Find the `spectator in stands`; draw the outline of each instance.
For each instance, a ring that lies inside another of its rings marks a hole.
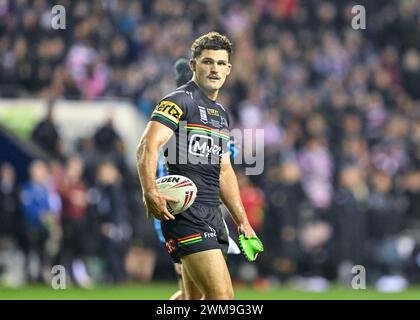
[[[122,282],[125,278],[125,268],[124,264],[125,252],[125,242],[128,235],[125,228],[126,224],[126,209],[123,190],[121,184],[121,177],[117,168],[111,162],[102,162],[97,169],[97,181],[93,191],[94,195],[93,208],[95,222],[97,226],[99,239],[99,249],[106,266],[106,281],[113,283]]]
[[[10,163],[4,163],[0,165],[0,238],[6,238],[14,242],[16,246],[19,240],[19,236],[22,236],[22,212],[20,206],[18,186],[16,182],[15,169]]]
[[[375,171],[371,178],[372,189],[367,204],[367,217],[368,225],[367,233],[369,242],[373,244],[372,247],[371,257],[373,262],[371,269],[371,277],[374,274],[401,274],[403,270],[403,257],[398,253],[397,244],[403,228],[404,216],[406,209],[406,200],[401,194],[397,194],[392,187],[392,178],[383,171]]]
[[[404,222],[406,227],[420,227],[420,170],[411,170],[404,175],[403,188],[404,192],[408,199],[408,206],[406,212],[406,217]]]
[[[114,128],[113,121],[112,117],[109,117],[104,125],[98,128],[93,137],[96,149],[104,154],[113,153],[117,153],[122,147],[122,141],[120,136]]]
[[[37,266],[37,271],[34,275],[29,272],[30,280],[37,281],[41,281],[46,280],[43,275],[50,274],[51,267],[59,240],[56,236],[59,231],[59,218],[53,208],[51,201],[51,191],[48,186],[49,173],[48,168],[45,162],[41,160],[36,160],[30,164],[30,181],[23,185],[20,196],[26,223],[29,241],[29,252],[27,252],[27,260],[28,266],[33,263]]]
[[[11,271],[17,273],[22,272],[20,265],[13,257],[17,257],[16,253],[28,252],[28,242],[27,231],[21,206],[19,192],[19,188],[17,184],[14,167],[9,163],[4,163],[0,165],[0,251],[4,250],[12,253],[12,257],[10,257],[10,261],[4,261],[0,262],[1,265],[9,264]],[[25,282],[24,276],[20,281]]]
[[[92,253],[91,243],[89,235],[89,229],[87,213],[88,204],[87,193],[87,188],[85,184],[82,180],[83,168],[83,162],[81,158],[77,156],[71,156],[67,161],[64,179],[60,185],[59,189],[63,204],[62,220],[63,238],[63,250],[62,254],[65,265],[70,267],[72,278],[76,284],[82,287],[91,287],[92,281],[87,271],[84,259],[88,253]]]
[[[2,163],[0,166],[0,276],[4,285],[9,285],[12,287],[18,286],[25,283],[26,271],[24,267],[24,256],[23,252],[27,252],[28,246],[24,219],[19,197],[19,190],[16,179],[15,168],[9,163]]]
[[[366,265],[367,249],[365,245],[367,240],[367,225],[366,206],[369,195],[369,191],[366,179],[361,170],[356,165],[349,165],[340,169],[339,180],[339,187],[334,194],[332,209],[331,207],[334,227],[334,241],[336,253],[337,265],[337,271],[341,281],[347,281],[349,278],[349,273],[348,266],[359,265]]]
[[[53,158],[62,159],[62,144],[60,136],[53,119],[54,101],[50,100],[48,104],[46,117],[37,124],[34,129],[32,133],[32,141],[33,141]]]
[[[266,217],[264,223],[263,239],[267,252],[261,259],[269,261],[270,268],[270,273],[277,275],[283,280],[297,274],[300,270],[299,261],[301,255],[298,238],[301,226],[307,218],[304,213],[309,208],[309,202],[307,198],[300,182],[300,173],[298,165],[291,159],[285,159],[281,165],[267,168],[264,189],[267,201],[267,206]]]
[[[93,158],[89,159],[94,163],[88,163],[89,166],[97,168],[99,162],[108,161],[115,165],[121,174],[124,188],[128,189],[128,186],[131,180],[131,173],[129,169],[124,155],[125,147],[124,143],[120,135],[114,127],[112,115],[108,117],[105,124],[97,129],[93,136],[93,138],[95,149]]]
[[[312,202],[313,206],[321,210],[328,209],[331,202],[333,188],[332,183],[332,175],[333,165],[330,153],[327,147],[323,141],[322,137],[312,136],[307,139],[304,147],[300,151],[298,155],[298,160],[300,168],[302,181],[304,189],[307,195]]]

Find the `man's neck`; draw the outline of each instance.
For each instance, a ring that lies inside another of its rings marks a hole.
[[[203,88],[194,77],[193,80],[194,82],[200,89],[210,100],[215,101],[216,101],[218,94],[219,90],[209,91]]]

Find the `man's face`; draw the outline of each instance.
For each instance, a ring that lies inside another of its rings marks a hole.
[[[225,50],[210,50],[206,49],[202,51],[200,56],[195,59],[191,62],[191,67],[195,73],[195,77],[200,87],[207,91],[212,92],[219,90],[223,85],[226,79],[227,75],[229,75],[231,69],[231,65],[228,61],[228,52]]]

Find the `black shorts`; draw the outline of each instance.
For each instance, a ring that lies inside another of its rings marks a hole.
[[[194,253],[214,249],[221,249],[226,260],[229,243],[227,232],[219,206],[206,206],[195,202],[191,207],[184,212],[175,216],[175,220],[165,221],[161,221],[162,232],[165,238],[166,247],[171,257],[175,263],[180,262],[180,257]]]

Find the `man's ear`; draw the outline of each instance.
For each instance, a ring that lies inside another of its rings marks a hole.
[[[194,72],[196,71],[196,60],[194,59],[190,59],[190,62],[189,60],[191,70]]]
[[[228,70],[226,74],[227,75],[229,75],[231,71],[232,67],[232,64],[228,63]]]

